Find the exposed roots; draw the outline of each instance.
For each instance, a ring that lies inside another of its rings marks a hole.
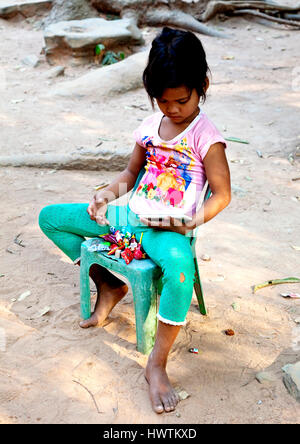
[[[228,36],[227,35],[205,25],[197,20],[191,15],[184,12],[180,10],[175,10],[171,11],[167,9],[155,9],[153,10],[148,10],[144,16],[143,20],[147,25],[152,26],[161,26],[165,25],[172,26],[183,29],[198,33],[204,34],[210,36],[223,38]]]
[[[264,19],[270,21],[277,23],[286,25],[291,26],[295,29],[296,29],[300,30],[300,24],[295,21],[290,20],[277,17],[271,16],[262,12],[249,9],[245,9],[241,10],[234,11],[234,15],[250,15]]]
[[[271,0],[195,0],[189,2],[185,0],[78,0],[72,1],[68,0],[54,0],[53,8],[46,23],[58,21],[64,19],[69,20],[79,16],[83,18],[94,16],[103,13],[129,18],[137,25],[160,26],[168,25],[206,35],[217,37],[228,37],[224,34],[202,23],[210,20],[219,14],[236,15],[247,15],[254,16],[299,29],[299,25],[297,21],[300,10],[300,4],[290,7],[278,4]],[[294,19],[288,15],[295,15]]]
[[[122,17],[130,17],[137,25],[158,26],[163,26],[167,25],[215,37],[228,37],[224,34],[201,23],[195,18],[201,15],[199,11],[203,12],[203,7],[207,2],[204,0],[200,1],[202,8],[195,4],[191,6],[181,0],[117,0],[112,2],[111,0],[92,0],[92,4],[99,11],[109,13],[107,12],[118,14]]]
[[[210,20],[219,14],[237,15],[241,15],[245,14],[254,16],[282,24],[292,26],[299,30],[299,24],[295,21],[287,19],[289,17],[281,18],[287,13],[295,13],[300,11],[300,4],[290,7],[282,5],[269,1],[239,1],[231,0],[225,1],[211,0],[201,18],[203,22]]]

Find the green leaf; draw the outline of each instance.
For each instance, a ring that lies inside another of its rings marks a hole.
[[[101,53],[105,48],[106,47],[102,44],[97,44],[95,48],[95,53],[96,55],[100,55]]]
[[[268,286],[281,284],[294,283],[300,283],[300,279],[295,277],[288,277],[290,278],[281,279],[277,279],[271,280],[264,282],[261,284],[256,285],[252,287],[253,293],[260,289]]]
[[[249,144],[249,142],[238,138],[236,137],[228,137],[226,138],[225,139],[225,140],[239,143],[248,144]]]

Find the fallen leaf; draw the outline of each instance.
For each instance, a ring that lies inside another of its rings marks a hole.
[[[236,137],[229,137],[225,138],[225,140],[244,144],[249,144],[249,142]]]
[[[94,187],[94,190],[97,191],[103,188],[104,188],[109,185],[109,183],[103,182],[102,183]]]
[[[51,307],[49,306],[47,306],[43,308],[37,317],[41,317],[47,314],[51,309]]]
[[[180,400],[184,400],[188,398],[189,396],[190,398],[190,394],[188,394],[185,390],[181,390],[177,392],[178,396],[179,396]]]
[[[27,291],[23,293],[18,297],[18,299],[16,300],[20,301],[24,300],[26,298],[31,295],[31,292],[29,291]]]
[[[300,294],[296,293],[288,292],[290,293],[281,293],[280,295],[283,297],[287,298],[300,299]]]
[[[229,336],[231,336],[235,335],[235,333],[232,329],[228,329],[224,331],[225,334]]]
[[[290,246],[297,251],[300,251],[300,246],[296,246],[292,245]]]
[[[231,304],[232,308],[236,311],[239,311],[240,309],[240,307],[238,303],[234,302]]]
[[[300,279],[299,278],[291,277],[289,278],[281,279],[277,279],[271,280],[264,282],[262,284],[254,285],[252,288],[254,294],[258,289],[273,285],[291,283],[300,283]]]

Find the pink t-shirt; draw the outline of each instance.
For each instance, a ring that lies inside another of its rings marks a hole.
[[[159,135],[159,130],[163,114],[159,112],[145,119],[139,127],[133,134],[137,143],[146,149],[146,157],[147,163],[145,167],[146,171],[142,178],[138,187],[129,202],[130,209],[140,216],[165,216],[182,217],[186,215],[191,217],[195,214],[200,195],[206,181],[206,177],[203,160],[211,145],[221,141],[226,148],[226,142],[218,130],[208,118],[204,112],[201,111],[184,131],[169,141],[162,140]]]

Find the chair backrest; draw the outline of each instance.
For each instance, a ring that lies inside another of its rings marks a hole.
[[[134,192],[137,188],[146,170],[145,169],[145,164],[140,171],[135,183],[135,184],[130,197],[131,198]],[[208,183],[206,180],[206,185],[205,183],[204,190],[206,187],[206,190],[204,195],[203,202],[201,202],[201,207],[205,201],[209,199],[212,193]],[[191,236],[191,245],[194,246],[197,236],[196,237],[197,233],[199,227],[196,227],[193,231],[192,235]],[[199,202],[198,208],[200,207],[200,203]]]
[[[208,181],[207,180],[204,186],[205,191],[203,199],[203,201],[198,204],[197,210],[199,210],[204,203],[210,198],[212,193],[210,187],[208,183]],[[192,235],[191,236],[191,244],[195,249],[195,243],[197,238],[197,234],[199,227],[198,225],[193,231]]]

